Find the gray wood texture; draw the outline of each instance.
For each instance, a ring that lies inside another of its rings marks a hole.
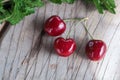
[[[105,12],[105,14],[99,14],[95,8],[91,5],[87,5],[87,6],[82,2],[79,0],[75,3],[71,5],[69,4],[56,5],[51,3],[46,3],[46,6],[43,7],[36,10],[35,14],[28,16],[23,20],[15,26],[11,26],[8,32],[4,38],[2,44],[1,42],[0,51],[0,80],[120,80],[120,69],[119,71],[120,65],[120,0],[116,0],[117,7],[116,10],[117,14],[115,15],[108,12]],[[73,25],[76,23],[74,22],[67,22],[67,29],[64,34],[60,35],[65,38],[70,29],[71,30],[70,37],[75,39],[75,40],[77,44],[77,48],[74,54],[68,57],[62,57],[58,56],[54,50],[53,45],[53,43],[56,38],[57,37],[51,37],[47,35],[43,32],[44,23],[46,19],[50,17],[52,15],[59,15],[62,19],[71,18],[75,18],[75,17],[79,18],[88,17],[89,19],[87,22],[89,32],[93,35],[95,39],[100,39],[106,42],[108,48],[107,51],[105,58],[98,62],[94,62],[89,60],[86,56],[84,50],[86,44],[89,39],[89,37],[82,25],[80,22],[78,25]]]

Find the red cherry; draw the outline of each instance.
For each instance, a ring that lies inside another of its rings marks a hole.
[[[61,37],[60,37],[56,39],[54,43],[54,47],[56,51],[58,54],[59,55],[65,57],[69,56],[70,55],[74,52],[76,48],[76,44],[74,40],[70,38],[66,39],[65,39]]]
[[[105,43],[101,40],[91,40],[87,43],[86,47],[86,51],[85,49],[87,55],[90,60],[97,61],[101,59],[105,56],[107,48]]]
[[[56,36],[60,35],[64,32],[66,28],[66,24],[65,23],[59,16],[55,15],[51,16],[50,19],[49,17],[45,23],[45,29],[44,27],[45,31],[45,32],[49,33],[47,34],[51,36]]]

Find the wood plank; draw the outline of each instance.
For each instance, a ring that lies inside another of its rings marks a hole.
[[[120,61],[120,56],[119,52],[120,46],[119,40],[120,42],[120,18],[119,20],[120,14],[120,1],[116,0],[117,7],[116,9],[117,13],[118,14],[114,15],[108,12],[105,12],[105,14],[99,14],[91,5],[87,5],[87,6],[82,2],[78,0],[77,1],[77,2],[71,5],[72,4],[66,4],[56,5],[51,3],[47,3],[44,7],[38,9],[37,8],[35,13],[29,16],[28,16],[18,24],[14,26],[11,26],[0,47],[0,80],[119,80],[120,78],[120,73],[119,69],[120,65],[119,59]],[[59,15],[62,19],[78,17],[80,18],[84,17],[88,17],[89,19],[87,23],[87,27],[90,33],[97,39],[101,39],[107,43],[108,49],[107,53],[104,59],[98,62],[94,62],[89,60],[86,56],[84,50],[85,46],[89,39],[88,34],[86,33],[84,28],[82,24],[75,25],[75,22],[66,22],[67,26],[67,30],[61,36],[65,38],[69,31],[71,30],[70,35],[69,37],[74,38],[77,44],[77,48],[74,54],[66,58],[58,56],[54,50],[53,46],[54,40],[58,37],[51,37],[44,33],[43,29],[45,20],[52,15]]]

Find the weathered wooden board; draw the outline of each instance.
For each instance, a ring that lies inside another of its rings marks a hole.
[[[58,5],[47,3],[47,5],[39,9],[36,9],[36,13],[29,16],[25,17],[25,19],[18,24],[14,26],[11,26],[1,45],[0,46],[0,80],[120,80],[120,69],[119,71],[120,63],[120,11],[120,0],[116,0],[117,8],[116,10],[117,12],[116,16],[108,12],[105,12],[105,14],[99,14],[91,5],[87,5],[87,7],[82,1],[78,0],[75,4],[71,5],[66,4]],[[87,22],[89,32],[97,39],[101,39],[105,41],[108,47],[107,53],[104,59],[98,62],[93,62],[87,59],[85,55],[84,48],[88,40],[88,37],[81,23],[75,26],[73,22],[67,22],[67,28],[66,32],[62,35],[60,36],[66,37],[67,33],[71,30],[70,37],[75,39],[75,40],[77,44],[77,49],[75,53],[69,57],[64,58],[59,56],[55,54],[55,52],[53,48],[53,43],[56,38],[57,37],[51,37],[47,35],[43,32],[44,23],[47,18],[51,16],[52,15],[58,15],[63,19],[67,18],[71,18],[78,17],[78,18],[87,17],[89,18],[88,23]]]

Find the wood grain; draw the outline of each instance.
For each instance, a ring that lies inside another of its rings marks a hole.
[[[105,12],[105,14],[99,14],[92,5],[85,5],[82,1],[78,0],[73,4],[72,5],[68,4],[56,5],[51,3],[47,3],[44,7],[38,9],[37,8],[35,13],[27,17],[15,26],[11,26],[8,32],[4,38],[2,44],[1,42],[0,51],[0,80],[119,80],[120,78],[120,73],[119,69],[120,65],[120,33],[120,1],[116,0],[117,7],[116,9],[117,13],[118,14],[114,15],[108,12]],[[77,25],[74,24],[77,22],[66,22],[67,26],[67,30],[60,36],[66,37],[67,33],[71,30],[70,37],[75,39],[75,40],[77,44],[77,48],[74,54],[68,57],[64,58],[57,55],[56,54],[53,47],[53,43],[56,38],[57,37],[51,37],[45,34],[43,30],[45,20],[51,16],[52,15],[59,15],[62,19],[71,18],[77,17],[78,18],[88,17],[89,19],[87,23],[89,32],[93,35],[95,39],[100,39],[106,42],[107,46],[108,46],[107,53],[105,57],[105,58],[98,62],[89,61],[85,54],[84,49],[86,44],[89,39],[88,35],[85,31],[81,23]]]

